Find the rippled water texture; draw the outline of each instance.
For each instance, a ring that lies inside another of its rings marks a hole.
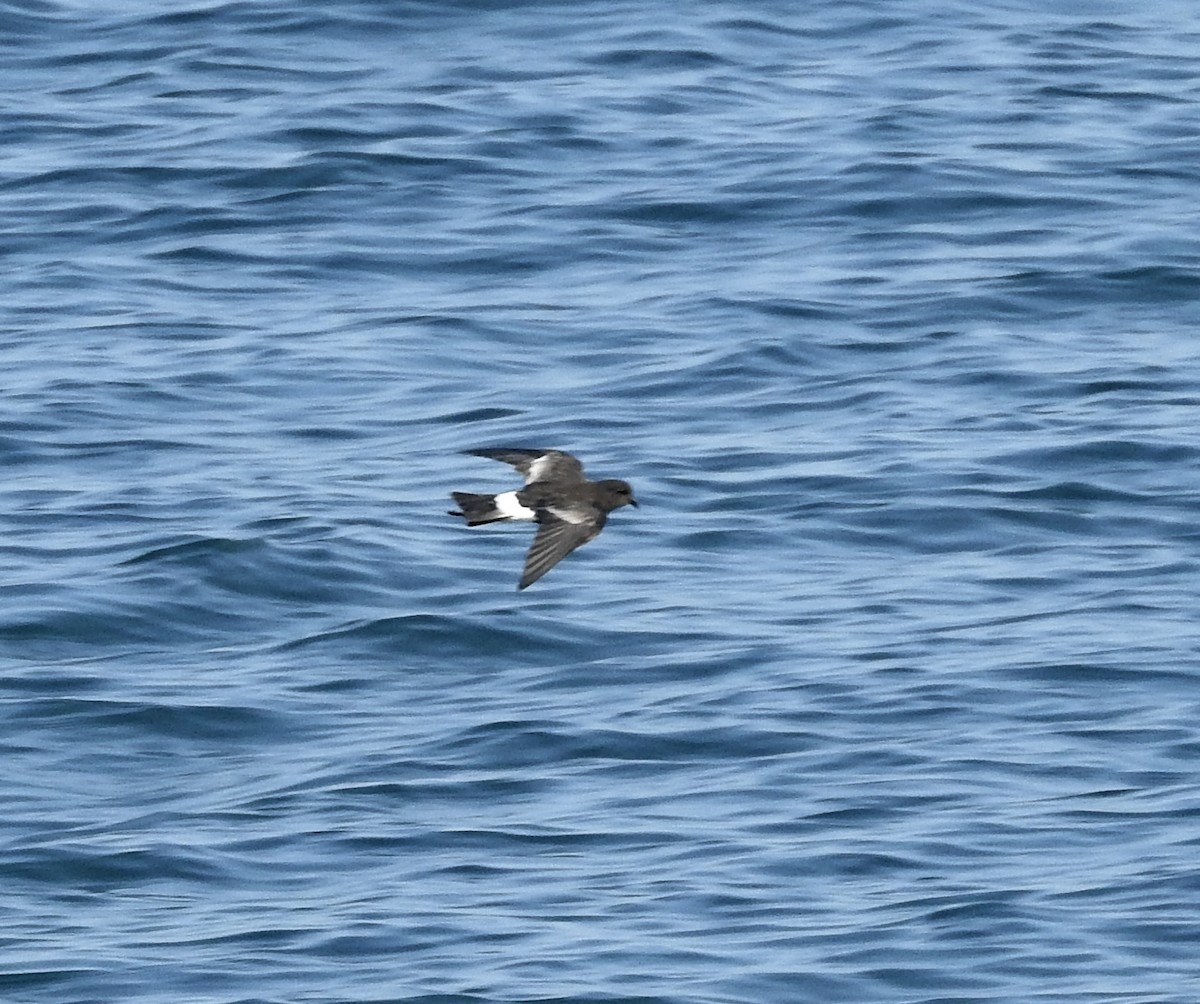
[[[0,997],[15,1004],[385,1002],[724,1004],[1022,1002],[1195,1004],[1200,987],[1198,510],[1200,453],[1200,16],[1193,5],[972,3],[366,3],[63,4],[25,0],[0,7],[4,109],[0,123],[0,466],[0,880]],[[462,526],[447,493],[515,487],[511,470],[460,451],[487,446],[560,447],[634,486],[642,507],[614,512],[604,533],[523,593],[515,590],[530,529]]]

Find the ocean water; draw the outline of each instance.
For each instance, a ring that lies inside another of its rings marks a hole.
[[[0,998],[7,1004],[313,1004],[317,1002],[747,1004],[1027,1002],[1196,1004],[1200,992],[1200,13],[1193,4],[820,1],[812,3],[214,2],[85,4],[24,0],[0,5],[0,249]],[[628,478],[641,501],[529,590],[516,591],[528,527],[467,529],[448,515],[448,491],[513,488],[513,471],[461,451],[488,446],[557,447],[578,453],[592,475]]]

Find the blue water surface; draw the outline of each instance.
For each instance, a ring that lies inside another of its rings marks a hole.
[[[847,0],[808,3],[214,2],[89,4],[20,0],[1,5],[0,272],[0,999],[17,1004],[300,1004],[304,1002],[763,1004],[1022,1002],[1194,1004],[1200,997],[1200,155],[1200,10],[1195,5]],[[578,453],[592,475],[628,478],[641,502],[526,592],[515,590],[530,529],[462,526],[447,492],[515,487],[512,470],[460,452],[486,446],[557,447]]]

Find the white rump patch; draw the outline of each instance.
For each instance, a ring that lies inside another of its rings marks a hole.
[[[537,517],[535,511],[521,504],[517,497],[517,491],[511,491],[498,494],[494,497],[494,505],[497,511],[507,518],[522,520],[533,520]]]

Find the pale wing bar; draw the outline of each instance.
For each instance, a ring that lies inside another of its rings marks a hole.
[[[468,451],[470,455],[496,460],[511,465],[521,473],[527,484],[542,481],[569,483],[585,481],[583,467],[575,457],[557,450],[535,449],[483,449]]]

